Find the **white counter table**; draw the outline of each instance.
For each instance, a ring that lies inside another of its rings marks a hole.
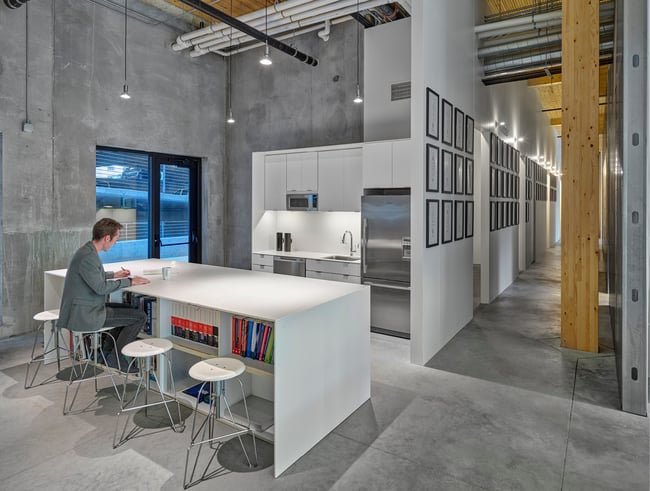
[[[261,428],[263,438],[274,440],[274,476],[278,476],[353,412],[370,397],[370,290],[364,286],[204,265],[176,263],[170,280],[161,280],[160,267],[169,265],[170,261],[150,259],[105,265],[105,270],[117,270],[123,266],[136,275],[143,275],[151,279],[151,284],[128,288],[134,293],[157,298],[153,336],[170,337],[175,344],[174,369],[177,388],[185,388],[179,378],[187,377],[187,368],[202,357],[221,356],[236,356],[247,364],[245,384],[251,397],[262,401],[272,408],[271,423]],[[266,322],[274,326],[274,365],[233,355],[231,349],[231,324],[233,315]],[[215,348],[191,342],[171,336],[171,311],[183,307],[214,320],[219,328],[219,347]],[[65,270],[45,271],[45,309],[59,308]]]

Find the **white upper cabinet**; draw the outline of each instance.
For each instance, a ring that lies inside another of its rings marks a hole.
[[[286,201],[287,165],[286,154],[280,154],[278,155],[266,155],[264,159],[264,208],[267,210],[286,210]]]
[[[300,153],[290,153],[285,155],[286,159],[286,192],[292,193],[295,192],[305,192],[314,193],[318,191],[318,156],[316,152],[304,152]]]
[[[357,148],[318,152],[319,194],[319,211],[360,211],[362,188],[362,148]]]
[[[412,150],[411,139],[403,140],[365,143],[363,153],[363,188],[377,188],[410,187],[410,170],[412,154]]]

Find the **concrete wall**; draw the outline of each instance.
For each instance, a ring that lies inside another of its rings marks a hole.
[[[315,32],[297,37],[294,42],[297,49],[317,58],[319,62],[318,67],[311,67],[283,53],[271,50],[273,65],[267,68],[257,63],[263,52],[263,48],[248,51],[234,57],[232,61],[232,107],[236,123],[227,128],[228,150],[228,165],[226,177],[228,220],[225,231],[227,267],[250,268],[251,236],[251,212],[252,152],[359,142],[363,139],[363,105],[352,103],[356,90],[356,22],[350,21],[332,26],[329,41],[323,42]]]
[[[91,2],[76,0],[29,1],[29,6],[14,10],[0,7],[0,45],[4,46],[0,64],[0,131],[3,135],[2,197],[3,209],[3,325],[0,329],[0,337],[27,331],[32,325],[31,316],[43,308],[43,271],[67,266],[68,260],[77,247],[90,238],[90,229],[95,219],[95,146],[102,145],[202,157],[204,263],[223,264],[223,237],[224,99],[225,95],[223,61],[215,55],[192,60],[187,54],[174,54],[168,46],[179,33],[163,25],[151,26],[130,18],[128,32],[128,81],[132,100],[124,101],[119,98],[123,82],[123,15]],[[27,12],[29,16],[29,116],[34,126],[34,133],[20,132],[25,116],[25,25]]]

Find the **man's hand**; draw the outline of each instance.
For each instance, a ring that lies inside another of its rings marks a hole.
[[[150,282],[150,280],[146,278],[138,276],[134,276],[133,278],[132,276],[131,283],[133,285],[142,285],[149,284]]]
[[[116,271],[113,274],[113,278],[124,278],[129,277],[131,273],[130,270],[123,268],[120,269],[122,270]]]

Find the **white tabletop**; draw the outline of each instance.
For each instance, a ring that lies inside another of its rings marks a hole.
[[[171,280],[163,280],[158,271],[164,266],[170,266],[172,261],[157,259],[143,260],[105,264],[105,271],[116,271],[123,267],[129,269],[133,275],[144,276],[151,280],[151,284],[134,286],[127,289],[136,293],[214,309],[242,316],[252,317],[260,320],[275,321],[289,315],[309,309],[368,287],[361,285],[282,275],[246,270],[180,262],[174,263]],[[47,272],[57,276],[65,276],[65,269]]]

